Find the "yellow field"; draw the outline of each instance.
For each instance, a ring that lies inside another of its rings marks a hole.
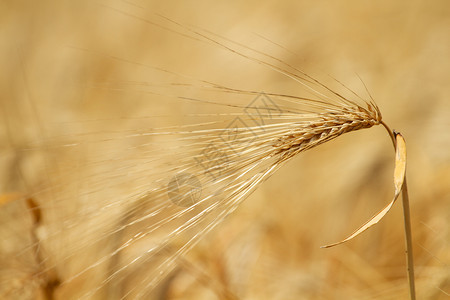
[[[167,184],[166,159],[176,164],[179,158],[159,146],[161,141],[189,157],[190,143],[174,134],[165,139],[145,134],[171,126],[217,121],[242,111],[208,104],[204,101],[248,105],[256,94],[242,96],[209,90],[209,82],[247,91],[312,96],[306,87],[256,60],[273,61],[285,69],[284,62],[317,77],[332,88],[350,94],[346,87],[369,100],[365,85],[380,108],[385,122],[405,136],[408,149],[408,175],[418,299],[446,299],[450,297],[450,96],[450,4],[446,1],[192,1],[48,1],[0,1],[0,235],[0,299],[111,299],[147,297],[158,299],[408,299],[403,217],[400,200],[381,222],[351,242],[326,250],[319,246],[340,241],[392,200],[394,153],[389,136],[381,126],[351,133],[299,155],[285,165],[249,196],[239,208],[209,233],[202,235],[199,243],[183,257],[176,257],[174,266],[151,293],[146,290],[149,277],[158,276],[162,258],[132,264],[131,259],[165,238],[164,230],[125,249],[121,274],[110,261],[127,238],[115,235],[123,224],[129,224],[127,236],[145,233],[158,219],[132,225],[129,218],[145,217],[152,180]],[[185,239],[172,238],[163,254],[173,258],[170,247],[182,247]],[[217,42],[238,47],[239,54],[221,46]],[[141,199],[137,209],[125,199]],[[199,103],[185,98],[204,99]]]

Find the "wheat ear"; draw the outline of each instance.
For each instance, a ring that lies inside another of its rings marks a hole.
[[[274,154],[281,154],[283,160],[289,159],[299,153],[319,145],[346,133],[372,127],[381,123],[381,114],[377,106],[367,103],[367,109],[353,102],[354,106],[345,107],[341,113],[337,113],[333,112],[319,116],[318,120],[314,122],[310,122],[306,127],[301,127],[294,130],[292,132],[277,139],[274,145]]]

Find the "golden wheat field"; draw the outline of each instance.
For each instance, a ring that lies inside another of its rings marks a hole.
[[[0,252],[0,299],[409,299],[402,204],[399,200],[379,223],[347,243],[326,250],[319,247],[342,240],[391,201],[394,193],[393,175],[395,154],[387,131],[375,121],[359,126],[360,130],[315,141],[321,125],[328,134],[342,114],[351,114],[339,96],[361,102],[374,100],[387,124],[404,135],[408,151],[407,172],[411,214],[417,299],[450,299],[450,10],[449,1],[355,1],[145,1],[141,0],[57,1],[18,1],[0,1]],[[293,141],[297,124],[312,124],[318,118],[322,123],[311,132],[296,132],[313,145]],[[224,134],[243,133],[247,144],[229,148]],[[258,100],[271,105],[262,119],[254,118]],[[298,150],[294,156],[272,162],[288,146]],[[232,167],[222,167],[232,157]]]

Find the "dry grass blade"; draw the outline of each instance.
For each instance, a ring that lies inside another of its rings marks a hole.
[[[375,215],[359,228],[346,238],[339,242],[327,245],[321,248],[329,248],[346,242],[354,238],[362,233],[368,229],[372,226],[378,223],[390,210],[400,194],[405,180],[406,168],[406,146],[405,141],[401,134],[397,133],[396,136],[396,151],[395,160],[394,179],[394,183],[395,191],[394,196],[391,202],[379,212]]]

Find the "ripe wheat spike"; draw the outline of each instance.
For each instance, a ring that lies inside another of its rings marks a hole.
[[[325,142],[333,139],[345,133],[371,127],[380,124],[381,120],[381,114],[377,106],[373,106],[371,103],[367,103],[367,108],[363,108],[355,103],[354,106],[343,107],[341,113],[334,113],[319,115],[318,120],[304,124],[295,129],[287,135],[280,137],[274,145],[274,155],[281,154],[283,160],[288,159],[303,151],[310,149]]]

